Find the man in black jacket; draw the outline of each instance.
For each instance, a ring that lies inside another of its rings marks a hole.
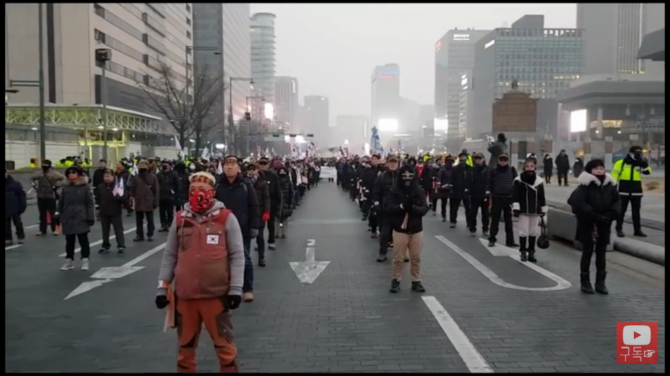
[[[216,199],[224,203],[227,209],[231,210],[239,222],[243,237],[245,251],[245,267],[243,291],[243,298],[245,302],[250,302],[254,300],[253,291],[253,266],[249,251],[251,240],[257,237],[261,226],[261,221],[258,202],[254,188],[250,183],[242,178],[240,165],[241,161],[235,156],[230,155],[224,158],[224,176],[220,181],[216,189]]]
[[[21,216],[25,211],[27,207],[26,195],[21,183],[13,179],[13,177],[8,174],[7,168],[5,168],[5,246],[11,246],[13,243],[11,227],[11,223],[14,223],[19,244],[23,243],[25,238],[25,234]]]
[[[159,212],[161,227],[157,232],[167,232],[173,222],[175,207],[177,203],[177,198],[180,197],[181,182],[178,174],[172,170],[172,167],[169,161],[165,160],[162,163],[162,169],[157,175],[160,189]]]
[[[274,171],[274,169],[270,169],[269,160],[263,156],[257,161],[260,178],[264,178],[268,186],[270,196],[271,208],[270,217],[267,224],[268,230],[268,239],[267,243],[270,250],[276,250],[275,239],[275,220],[278,216],[282,206],[282,193],[277,174]],[[260,236],[264,236],[264,234],[260,234]]]
[[[361,185],[363,205],[363,221],[368,220],[368,224],[371,232],[371,237],[376,238],[377,234],[377,219],[375,210],[373,210],[374,202],[372,194],[379,170],[378,168],[380,157],[379,155],[373,155],[371,158],[370,165],[361,171],[360,183]]]
[[[386,171],[378,175],[377,179],[374,186],[372,197],[374,201],[373,204],[378,213],[378,218],[380,230],[379,243],[379,253],[378,262],[383,262],[387,260],[387,253],[389,245],[392,243],[392,229],[391,224],[388,219],[388,216],[384,209],[386,207],[384,202],[388,196],[392,188],[397,184],[398,178],[398,168],[399,160],[397,156],[393,155],[388,155],[387,160]]]
[[[487,191],[491,193],[491,220],[489,240],[489,246],[492,247],[496,244],[500,221],[502,214],[505,225],[506,239],[507,247],[519,247],[514,241],[512,214],[513,182],[517,175],[515,168],[509,165],[509,158],[507,154],[500,154],[498,158],[496,167],[490,169]]]
[[[558,185],[561,186],[563,181],[564,186],[568,186],[568,173],[570,169],[570,164],[569,159],[565,151],[566,150],[561,150],[558,156],[556,156],[555,162],[557,170]]]
[[[468,218],[468,227],[471,234],[476,235],[477,214],[481,208],[482,233],[488,237],[489,223],[489,198],[490,192],[487,191],[488,187],[489,169],[486,165],[483,154],[479,153],[475,153],[473,157],[474,162],[474,166],[470,175],[469,193],[470,201],[470,214]]]
[[[467,163],[469,156],[466,151],[459,154],[459,162],[452,170],[452,186],[450,196],[450,205],[449,209],[450,213],[450,228],[455,228],[457,223],[458,211],[462,202],[465,209],[466,219],[467,224],[470,213],[470,203],[469,196],[471,168]]]

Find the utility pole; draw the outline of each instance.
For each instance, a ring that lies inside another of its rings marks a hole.
[[[39,71],[38,73],[39,89],[39,121],[40,143],[40,160],[42,161],[46,159],[46,135],[45,112],[45,95],[44,91],[45,87],[44,72],[44,29],[43,25],[44,21],[43,10],[44,3],[38,3],[38,44],[39,52],[38,56],[39,62],[38,67]]]

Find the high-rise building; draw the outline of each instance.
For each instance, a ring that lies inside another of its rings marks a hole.
[[[297,114],[299,110],[299,88],[297,78],[291,77],[275,77],[274,113],[276,120],[278,126],[282,126],[284,130],[289,131],[294,128],[297,129]]]
[[[314,140],[320,144],[326,143],[328,141],[329,133],[329,101],[327,97],[323,96],[305,96],[303,102],[304,102],[302,118],[303,117],[304,124],[301,124],[301,130],[302,132],[314,134]]]
[[[461,89],[461,93],[459,97],[459,131],[464,139],[470,138],[472,139],[477,137],[476,129],[473,128],[468,131],[468,122],[472,121],[474,108],[473,104],[474,100],[474,91],[471,82],[473,81],[472,74],[472,70],[470,70],[463,72],[460,79]]]
[[[584,68],[584,41],[581,29],[567,28],[544,28],[544,15],[527,15],[515,22],[511,28],[497,28],[477,42],[475,48],[475,63],[471,79],[468,84],[474,90],[472,120],[467,121],[468,134],[477,135],[485,135],[490,133],[492,125],[492,104],[496,98],[501,98],[503,94],[509,91],[514,80],[518,80],[518,89],[529,94],[534,98],[555,98],[560,91],[569,88],[571,82],[579,78]]]
[[[371,126],[369,121],[369,117],[358,115],[349,115],[347,116],[337,116],[336,122],[331,139],[332,146],[341,145],[346,140],[352,145],[358,145],[362,147],[365,143],[370,141],[370,132]]]
[[[585,44],[585,65],[584,74],[664,74],[664,63],[646,61],[637,59],[638,50],[645,35],[665,27],[665,3],[578,3],[577,8],[577,28],[583,29]]]
[[[459,105],[461,90],[461,75],[474,67],[474,51],[475,43],[490,32],[490,30],[453,29],[448,32],[435,44],[435,118],[441,120],[436,124],[447,124],[448,129],[435,129],[436,132],[447,132],[447,140],[459,140],[465,137],[465,130],[461,130],[459,126]]]
[[[226,78],[223,83],[229,85],[228,77],[251,77],[249,20],[250,8],[249,3],[193,3],[193,31],[194,39],[192,51],[195,76],[203,74]],[[246,97],[250,95],[250,85],[245,82],[234,82],[232,87],[233,119],[236,121],[243,117],[246,104]],[[227,119],[223,114],[228,112],[230,105],[227,91],[223,97],[211,111],[216,111],[219,121]]]
[[[174,80],[178,85],[186,84],[186,46],[193,45],[191,3],[42,3],[43,10],[45,99],[47,103],[74,104],[101,103],[101,69],[95,65],[95,48],[107,48],[112,50],[112,59],[107,62],[106,81],[106,103],[110,106],[161,116],[151,107],[144,91],[137,84],[148,84],[150,77],[161,78],[159,61],[166,62],[171,67]],[[8,88],[10,80],[36,80],[38,73],[38,3],[13,3],[5,5],[5,20],[6,26],[5,81]],[[36,87],[22,87],[19,93],[13,94],[12,101],[19,103],[37,103],[39,94]]]
[[[275,83],[275,15],[270,13],[257,13],[251,16],[251,25],[250,29],[251,39],[251,71],[254,82],[253,96],[261,96],[265,99],[265,103],[269,103],[274,105]],[[258,104],[258,101],[253,102]]]
[[[396,130],[400,121],[401,113],[401,108],[399,73],[399,66],[396,64],[386,64],[384,65],[375,67],[371,79],[371,115],[370,119],[373,125],[376,125],[381,132]]]

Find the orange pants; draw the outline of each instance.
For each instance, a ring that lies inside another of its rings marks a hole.
[[[237,352],[232,331],[232,326],[229,313],[222,298],[208,298],[204,299],[184,300],[176,299],[176,322],[179,344],[177,373],[196,373],[196,351],[203,323],[212,340],[220,367],[220,373],[238,373],[236,360]]]

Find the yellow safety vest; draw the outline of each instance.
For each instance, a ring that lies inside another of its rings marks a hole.
[[[472,167],[474,166],[472,156],[468,155],[466,162],[466,165]],[[458,159],[456,164],[460,163],[460,159]]]
[[[649,167],[643,169],[639,167],[635,167],[630,164],[624,163],[623,158],[614,164],[611,175],[617,184],[618,184],[619,192],[627,193],[633,196],[639,196],[643,195],[642,182],[642,173],[651,174],[651,168]]]

